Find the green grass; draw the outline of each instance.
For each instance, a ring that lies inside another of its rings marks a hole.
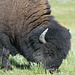
[[[75,49],[74,51],[75,47],[75,24],[74,26],[75,20],[75,0],[49,0],[50,4],[51,4],[52,14],[53,15],[54,15],[56,20],[58,20],[60,24],[62,24],[69,29],[70,29],[70,30],[72,37],[71,42],[72,46],[70,51],[66,59],[64,60],[63,61],[60,67],[59,66],[59,70],[54,72],[54,75],[75,75]],[[0,75],[51,75],[47,70],[47,74],[45,74],[45,69],[44,71],[42,63],[41,65],[34,63],[31,65],[31,68],[25,67],[21,65],[23,65],[28,65],[28,61],[24,58],[21,56],[21,58],[18,54],[18,56],[12,57],[10,57],[10,61],[14,60],[14,64],[12,65],[13,69],[12,71],[7,71],[3,72],[3,70],[0,70]],[[15,64],[17,64],[20,65],[19,67]],[[17,58],[20,58],[20,60],[17,60]]]

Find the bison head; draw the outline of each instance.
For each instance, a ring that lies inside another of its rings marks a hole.
[[[38,28],[33,29],[31,33],[29,35],[29,39],[28,37],[29,42],[28,43],[29,45],[27,51],[29,52],[25,52],[28,54],[25,56],[28,56],[27,59],[34,62],[34,61],[37,62],[42,62],[46,68],[51,70],[55,70],[61,65],[62,61],[66,56],[67,55],[70,48],[70,34],[68,30],[64,27],[63,27],[59,24],[57,22],[55,23],[51,23],[47,25],[41,26],[36,27]]]

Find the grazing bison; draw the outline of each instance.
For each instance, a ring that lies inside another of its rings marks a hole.
[[[58,69],[58,68],[61,64],[63,59],[65,59],[69,51],[70,47],[70,40],[71,36],[68,29],[67,29],[59,24],[54,18],[51,14],[50,6],[47,0],[0,0],[0,59],[2,68],[6,68],[9,69],[11,67],[9,61],[9,54],[16,55],[18,53],[19,53],[25,57],[28,61],[35,62],[42,62],[47,69],[54,70]]]

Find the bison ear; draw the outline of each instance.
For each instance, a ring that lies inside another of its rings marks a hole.
[[[46,29],[46,30],[42,32],[42,33],[39,37],[39,41],[44,44],[46,43],[45,36],[49,28]]]

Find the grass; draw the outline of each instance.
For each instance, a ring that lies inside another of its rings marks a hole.
[[[71,49],[66,59],[64,60],[63,61],[61,65],[62,66],[60,66],[58,71],[55,71],[53,75],[75,75],[75,49],[74,51],[75,47],[75,24],[74,26],[75,20],[75,0],[49,0],[50,4],[51,4],[52,14],[53,15],[54,15],[56,20],[58,20],[60,24],[61,24],[69,29],[70,29],[70,31],[72,35],[71,43],[72,45]],[[35,63],[31,63],[31,67],[30,65],[31,68],[29,68],[26,66],[27,64],[28,66],[28,61],[26,59],[19,55],[18,55],[14,57],[11,56],[10,59],[10,61],[14,60],[14,64],[12,65],[13,69],[12,71],[7,71],[3,72],[3,70],[0,70],[0,75],[47,75],[51,75],[47,70],[47,73],[45,74],[45,69],[44,71],[43,66],[41,63],[40,65]],[[21,65],[25,65],[25,66],[25,67],[23,66]],[[19,60],[16,59],[19,58]],[[21,66],[18,66],[19,64]],[[16,65],[17,63],[18,65]],[[14,65],[16,66],[13,66]]]

